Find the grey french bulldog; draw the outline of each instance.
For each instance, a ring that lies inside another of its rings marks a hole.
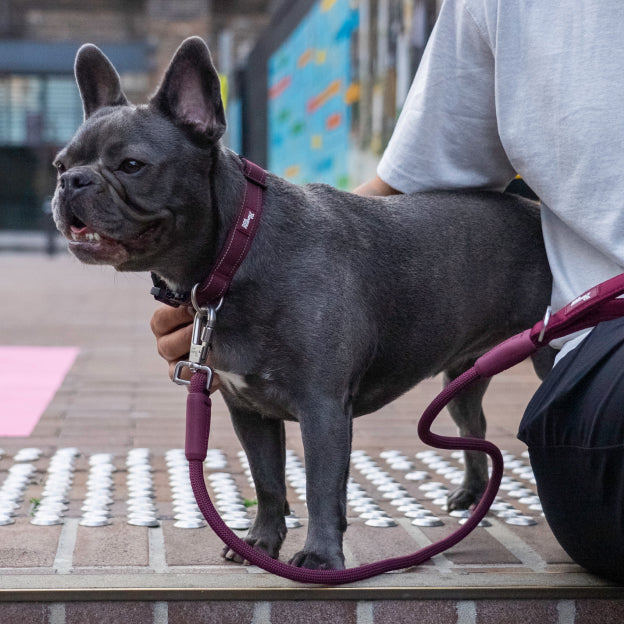
[[[290,563],[307,568],[344,568],[342,542],[347,523],[346,500],[353,418],[379,409],[424,379],[442,372],[447,381],[459,375],[489,348],[540,320],[550,298],[551,277],[544,249],[537,205],[518,197],[490,192],[436,192],[367,199],[321,184],[297,186],[268,173],[264,212],[255,241],[235,278],[218,316],[209,362],[223,378],[223,393],[237,434],[248,457],[257,492],[258,512],[246,540],[276,558],[286,534],[285,419],[299,421],[305,453],[309,522],[306,543]],[[121,271],[153,271],[175,291],[187,291],[206,277],[241,204],[245,183],[238,156],[220,143],[226,124],[218,77],[207,46],[200,38],[189,38],[177,50],[159,88],[147,105],[135,106],[127,102],[114,67],[97,47],[85,44],[78,52],[75,69],[86,119],[72,140],[57,156],[58,182],[53,204],[54,218],[72,253],[84,263],[109,264]],[[462,435],[484,437],[486,424],[480,403],[489,381],[483,379],[449,409]],[[480,498],[487,479],[486,458],[479,454],[467,456],[464,484],[449,496],[448,508],[467,508]],[[542,353],[538,374],[549,370],[551,355]],[[240,561],[240,557],[226,550],[224,557]]]

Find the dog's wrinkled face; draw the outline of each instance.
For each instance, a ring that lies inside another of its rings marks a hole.
[[[55,221],[59,230],[68,238],[70,250],[83,262],[109,264],[118,267],[149,253],[155,244],[167,244],[175,216],[175,207],[164,188],[169,188],[175,183],[166,179],[172,172],[167,166],[166,155],[180,141],[174,128],[163,119],[146,119],[147,111],[126,106],[103,110],[87,120],[69,145],[59,153],[55,161],[59,176],[53,204]]]
[[[135,107],[129,104],[121,89],[118,75],[106,57],[94,45],[83,46],[76,57],[76,76],[85,109],[85,121],[69,144],[57,155],[54,164],[58,172],[57,186],[53,201],[53,213],[57,228],[67,237],[69,249],[83,262],[94,264],[109,264],[120,270],[146,270],[152,267],[154,257],[177,244],[182,244],[181,233],[189,229],[184,223],[193,217],[186,208],[195,199],[194,194],[205,191],[206,173],[210,166],[210,149],[223,133],[225,125],[217,77],[206,46],[201,40],[195,38],[185,41],[174,57],[161,86],[148,105]]]

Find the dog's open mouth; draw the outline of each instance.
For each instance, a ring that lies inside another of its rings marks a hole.
[[[116,267],[126,262],[137,255],[141,255],[146,252],[158,235],[160,223],[155,222],[140,233],[127,240],[116,240],[100,232],[74,217],[65,232],[69,250],[82,262],[92,264],[108,264]]]
[[[129,255],[128,251],[121,242],[108,237],[98,232],[93,228],[74,217],[65,234],[68,241],[68,248],[77,258],[83,262],[91,264],[110,264],[114,266],[124,262],[128,259]]]
[[[78,220],[75,220],[75,223],[70,226],[69,233],[73,242],[98,242],[102,240],[102,236],[97,232],[93,230]]]

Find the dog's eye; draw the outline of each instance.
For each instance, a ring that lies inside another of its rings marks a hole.
[[[144,163],[141,162],[135,159],[126,159],[120,165],[119,169],[125,173],[129,174],[133,174],[138,172],[144,167]]]

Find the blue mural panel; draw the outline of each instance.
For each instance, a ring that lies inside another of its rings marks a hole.
[[[269,59],[268,67],[269,95],[268,118],[268,158],[270,170],[296,183],[325,182],[341,188],[349,188],[349,179],[347,159],[351,122],[351,110],[350,93],[354,91],[351,55],[351,40],[359,24],[359,13],[351,0],[319,0],[284,42]]]

